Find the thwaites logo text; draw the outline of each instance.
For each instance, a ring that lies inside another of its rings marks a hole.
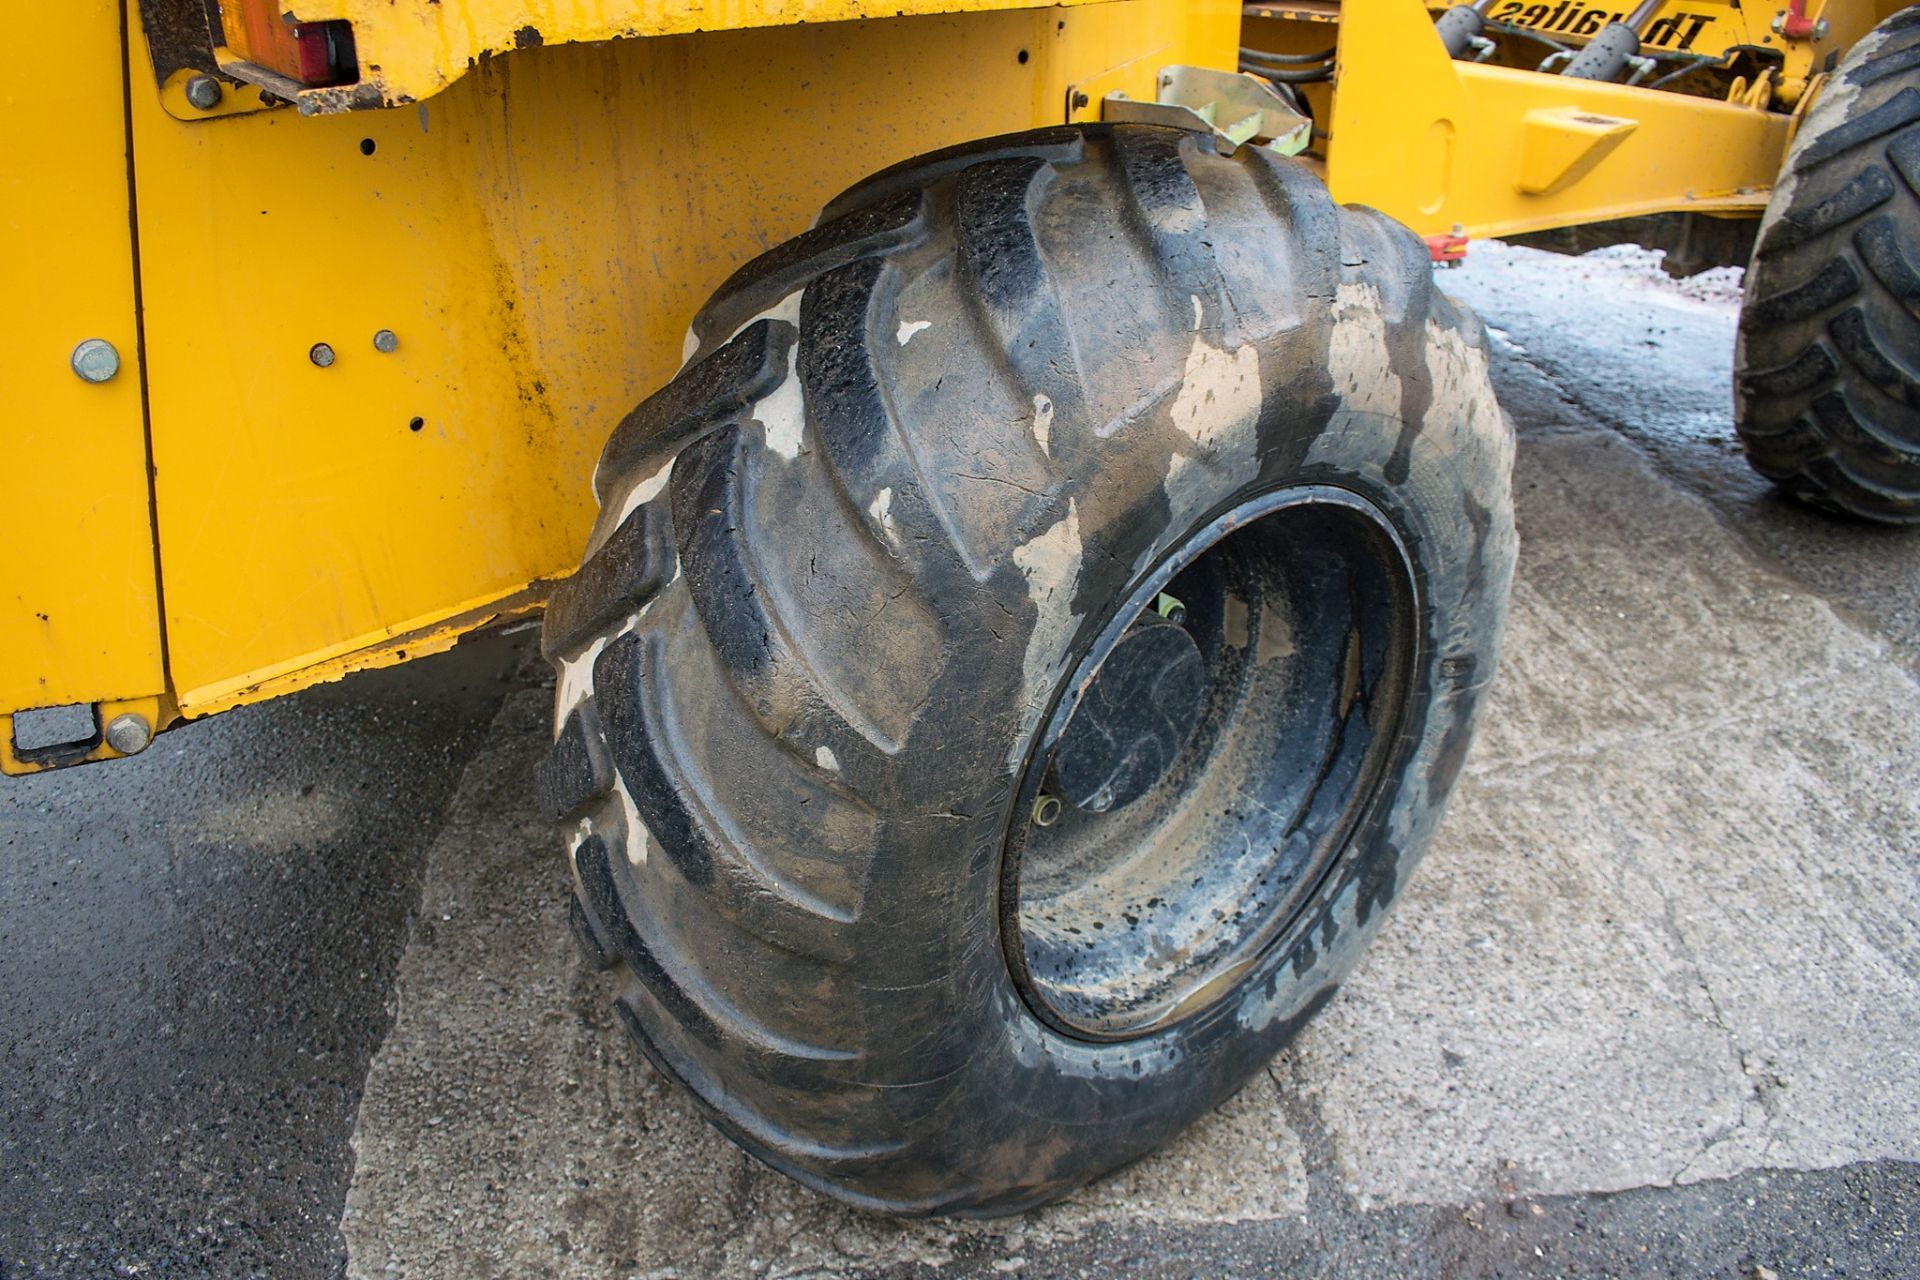
[[[1560,0],[1553,4],[1507,0],[1487,12],[1488,20],[1520,26],[1548,35],[1558,34],[1586,38],[1596,35],[1609,23],[1625,21],[1626,13],[1587,5],[1575,0]],[[1716,20],[1713,13],[1677,12],[1653,22],[1642,36],[1641,44],[1672,52],[1690,52],[1701,35]]]

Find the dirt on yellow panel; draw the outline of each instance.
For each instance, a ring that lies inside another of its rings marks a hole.
[[[137,85],[131,95],[161,565],[171,678],[183,713],[206,713],[369,663],[446,646],[457,631],[535,604],[543,583],[574,568],[592,517],[590,470],[612,424],[678,366],[686,323],[713,286],[758,252],[803,229],[832,193],[884,165],[951,143],[1068,119],[1075,86],[1122,87],[1149,97],[1160,65],[1229,59],[1239,14],[1231,5],[1137,0],[1111,4],[533,47],[479,64],[444,94],[403,108],[310,118],[286,109],[183,122]]]

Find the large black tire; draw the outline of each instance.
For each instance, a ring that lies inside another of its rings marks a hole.
[[[1373,210],[1336,208],[1308,170],[1254,148],[1223,159],[1205,137],[1160,128],[1092,126],[1049,130],[948,150],[882,173],[833,202],[816,228],[737,272],[696,318],[683,372],[619,425],[596,476],[604,513],[587,562],[551,604],[544,644],[559,673],[556,737],[540,790],[566,835],[578,889],[573,924],[590,958],[620,971],[619,1012],[644,1053],[747,1151],[808,1184],[888,1212],[1002,1214],[1049,1200],[1157,1147],[1242,1085],[1333,992],[1425,848],[1463,759],[1495,658],[1514,561],[1510,431],[1491,394],[1481,325],[1435,290],[1422,242]],[[1085,951],[1174,993],[1152,1008],[1112,983],[1075,1012],[1072,929],[1044,921],[1029,813],[1073,684],[1181,564],[1197,651],[1215,664],[1213,703],[1188,707],[1204,726],[1154,794],[1105,819],[1078,813],[1047,833],[1112,831],[1106,852],[1153,848],[1205,878],[1242,855],[1286,866],[1245,893],[1272,907],[1258,927],[1221,924],[1234,968],[1151,967],[1139,951]],[[1259,791],[1177,819],[1212,839],[1169,842],[1166,798],[1228,772]],[[1311,759],[1246,734],[1287,707],[1313,729]]]
[[[1800,127],[1767,210],[1747,275],[1736,365],[1736,425],[1752,466],[1795,497],[1827,510],[1885,522],[1920,522],[1920,8],[1909,8],[1887,20],[1848,52]]]

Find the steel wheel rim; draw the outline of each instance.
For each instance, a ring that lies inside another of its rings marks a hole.
[[[1306,923],[1307,908],[1382,798],[1410,698],[1418,650],[1415,578],[1404,541],[1384,511],[1358,493],[1331,486],[1296,486],[1240,500],[1186,536],[1117,602],[1061,687],[1020,780],[1003,860],[1000,905],[1003,947],[1014,983],[1035,1015],[1071,1037],[1094,1040],[1136,1039],[1217,1011]],[[1107,658],[1158,597],[1184,592],[1212,680],[1206,714],[1177,762],[1137,801],[1116,812],[1088,814],[1069,805],[1046,827],[1033,822],[1037,803],[1056,797],[1055,753]]]

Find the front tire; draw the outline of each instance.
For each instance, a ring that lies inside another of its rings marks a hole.
[[[831,204],[818,227],[736,273],[698,316],[688,366],[614,432],[596,477],[604,512],[589,559],[551,604],[543,642],[559,673],[555,739],[540,790],[566,834],[578,890],[573,923],[590,957],[621,972],[620,1014],[645,1054],[747,1150],[808,1184],[886,1212],[1002,1214],[1047,1201],[1154,1149],[1241,1086],[1334,991],[1426,847],[1464,756],[1495,658],[1513,565],[1510,431],[1493,399],[1480,324],[1434,289],[1422,242],[1372,210],[1337,208],[1304,168],[1251,147],[1223,159],[1203,136],[1148,127],[1087,125],[954,148],[881,173]]]
[[[1802,123],[1768,207],[1749,270],[1739,332],[1736,383],[1736,426],[1752,466],[1793,496],[1828,511],[1889,523],[1920,522],[1920,9],[1907,9],[1884,22],[1848,52]]]

